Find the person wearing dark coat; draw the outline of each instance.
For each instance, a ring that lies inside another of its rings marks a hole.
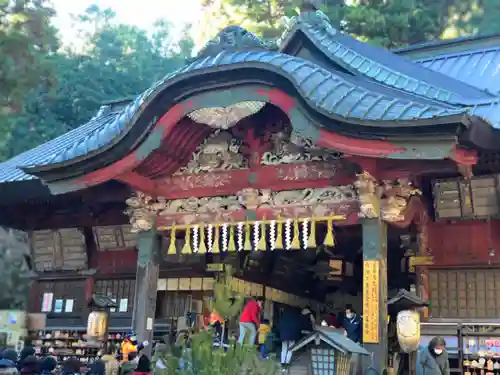
[[[57,361],[54,357],[50,356],[46,356],[48,357],[43,358],[40,364],[40,374],[43,375],[48,375],[53,374],[57,366]]]
[[[11,349],[6,349],[1,353],[0,366],[0,375],[16,375],[18,374],[18,370],[16,366],[17,362],[17,353],[15,350]]]
[[[446,341],[441,337],[434,337],[429,343],[427,347],[422,350],[419,354],[419,359],[417,369],[417,375],[450,375],[450,371],[448,355],[446,348]]]
[[[150,375],[151,368],[151,364],[149,358],[144,353],[139,359],[137,366],[134,371],[132,375]]]
[[[18,366],[18,370],[21,371],[21,368],[22,370],[24,360],[29,356],[33,356],[35,355],[35,351],[34,347],[30,345],[25,345],[27,346],[24,346],[20,353],[19,357]]]
[[[291,358],[291,353],[289,349],[301,338],[301,332],[303,327],[302,322],[302,317],[300,313],[297,309],[291,308],[286,308],[283,313],[279,320],[278,325],[278,331],[280,340],[282,345],[281,358],[281,366],[286,367],[290,364]]]
[[[37,359],[34,355],[28,355],[22,360],[20,374],[23,375],[37,375],[40,373],[39,366],[40,365]]]
[[[88,373],[88,375],[105,375],[106,373],[106,362],[101,359],[97,359],[91,364]]]
[[[360,317],[351,305],[347,305],[345,309],[345,313],[344,318],[342,325],[346,332],[346,336],[353,341],[357,343],[361,343],[362,339],[362,326]]]

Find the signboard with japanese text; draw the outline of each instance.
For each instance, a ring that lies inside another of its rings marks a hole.
[[[380,302],[379,296],[380,272],[380,264],[378,260],[365,260],[363,270],[363,343],[379,343],[379,324]]]

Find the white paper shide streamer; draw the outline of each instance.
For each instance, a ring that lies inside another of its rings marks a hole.
[[[199,226],[197,225],[193,227],[193,250],[195,253],[199,252]]]
[[[260,228],[260,224],[258,221],[254,223],[253,230],[253,246],[254,250],[257,249],[259,241]]]
[[[276,236],[276,221],[274,220],[273,219],[270,223],[270,250],[273,251],[275,250]]]
[[[209,225],[208,226],[207,238],[208,242],[208,252],[212,252],[213,246],[213,225],[211,224]]]
[[[308,219],[304,219],[304,220],[302,223],[302,235],[303,249],[307,249],[308,245],[308,232],[309,234],[308,227]]]
[[[290,250],[291,249],[292,237],[292,222],[289,218],[285,223],[285,248],[286,250]]]
[[[228,226],[227,224],[223,224],[222,229],[222,251],[226,252],[228,249]]]
[[[239,222],[237,226],[237,245],[238,251],[242,251],[243,249],[244,244],[243,239],[243,228],[244,224],[245,223]]]

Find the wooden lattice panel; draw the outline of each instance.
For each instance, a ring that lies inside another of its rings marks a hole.
[[[137,247],[137,233],[133,233],[131,225],[121,225],[119,226],[99,226],[93,228],[94,236],[97,248],[102,251],[119,250]]]
[[[58,269],[75,270],[87,268],[87,259],[85,238],[82,232],[76,228],[69,228],[67,229],[34,231],[30,233],[30,243],[33,255],[35,267],[36,271],[46,271]]]
[[[112,312],[132,313],[135,289],[135,279],[111,279],[109,280],[96,280],[94,284],[94,294],[108,296],[116,301],[118,308],[113,310]]]
[[[500,269],[463,269],[447,270],[429,270],[429,288],[431,304],[431,316],[437,318],[497,318],[500,314]]]

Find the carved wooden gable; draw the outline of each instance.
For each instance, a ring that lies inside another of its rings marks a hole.
[[[341,153],[330,151],[314,145],[312,141],[292,132],[290,127],[278,124],[263,129],[259,135],[255,129],[239,128],[238,127],[228,130],[218,129],[213,133],[197,148],[188,164],[177,171],[174,175],[196,174],[204,172],[225,171],[239,169],[257,169],[261,166],[269,166],[274,165],[332,161],[340,159]]]

